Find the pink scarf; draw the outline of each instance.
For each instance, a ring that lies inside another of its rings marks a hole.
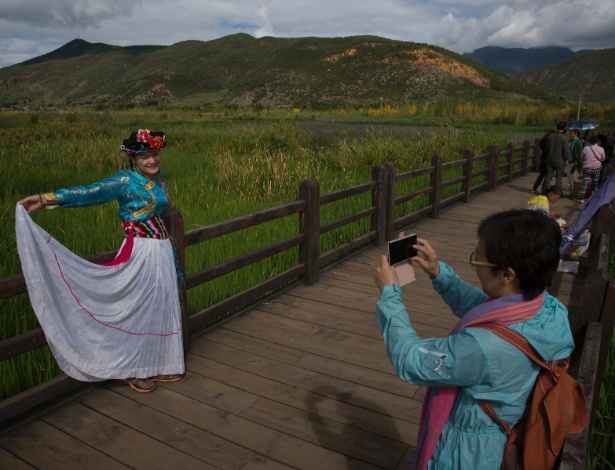
[[[459,391],[459,387],[440,387],[436,388],[428,387],[424,399],[419,428],[419,435],[417,447],[417,455],[414,460],[412,469],[424,470],[432,456],[445,424],[452,410]],[[518,323],[534,317],[539,311],[544,301],[544,293],[530,301],[523,301],[522,295],[515,295],[493,300],[489,299],[466,313],[450,334],[455,334],[463,328],[474,326],[479,324],[492,323],[507,325]]]

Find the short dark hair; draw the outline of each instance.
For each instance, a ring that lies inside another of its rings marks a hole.
[[[558,267],[560,258],[559,249],[561,238],[561,230],[556,221],[539,212],[526,209],[513,209],[493,214],[487,217],[478,225],[478,236],[486,251],[485,255],[489,262],[497,264],[499,268],[491,268],[495,273],[502,269],[509,268],[513,269],[520,284],[524,299],[531,300],[540,295],[551,282]]]
[[[555,194],[560,196],[560,198],[563,194],[562,190],[560,187],[553,185],[547,189],[547,194]]]
[[[567,126],[567,123],[563,121],[559,121],[556,126],[557,130],[565,130]]]

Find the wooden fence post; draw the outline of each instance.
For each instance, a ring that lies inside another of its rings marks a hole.
[[[392,162],[388,162],[384,164],[387,171],[387,177],[388,181],[387,185],[386,206],[386,214],[385,241],[392,240],[394,235],[395,211],[396,203],[395,205],[396,197],[396,176],[397,172],[396,168]]]
[[[386,242],[387,208],[388,186],[387,169],[383,163],[373,167],[372,174],[372,181],[377,182],[377,188],[372,191],[372,207],[376,207],[377,211],[371,218],[371,230],[376,232],[376,236],[372,244],[375,246],[382,246]]]
[[[429,196],[429,203],[432,207],[430,214],[430,218],[436,219],[439,215],[441,198],[442,176],[442,156],[439,154],[435,154],[432,159],[432,166],[435,170],[431,175],[430,185],[433,189]]]
[[[523,145],[522,154],[522,168],[521,175],[525,176],[527,174],[528,170],[529,148],[529,141],[525,140],[522,145]]]
[[[498,172],[499,160],[500,154],[499,147],[495,145],[490,145],[488,151],[490,155],[489,161],[488,186],[487,190],[492,191],[496,189],[497,185]]]
[[[508,161],[508,182],[512,182],[513,178],[513,174],[514,166],[513,162],[514,160],[514,146],[511,142],[507,146],[507,151],[506,149]]]
[[[185,257],[184,226],[183,217],[178,208],[172,208],[167,216],[165,223],[170,229],[172,241],[175,253],[178,273],[178,291],[182,321],[182,334],[184,353],[186,356],[190,348],[190,336],[188,318],[187,296],[185,278]]]
[[[303,181],[300,186],[300,198],[306,202],[306,207],[305,211],[301,212],[299,217],[300,227],[300,233],[305,234],[306,238],[304,243],[300,245],[299,254],[299,264],[304,263],[306,270],[303,281],[308,284],[312,284],[318,281],[319,275],[320,235],[320,206],[319,202],[320,194],[320,186],[318,181],[312,178]]]
[[[463,156],[466,161],[464,168],[464,180],[462,184],[462,192],[464,195],[462,201],[467,204],[470,200],[472,183],[473,165],[474,154],[470,149],[466,149]]]

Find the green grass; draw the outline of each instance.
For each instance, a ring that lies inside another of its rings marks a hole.
[[[610,342],[610,348],[606,363],[594,420],[594,424],[590,441],[589,458],[589,463],[588,467],[591,469],[615,469],[615,332]],[[615,257],[612,258],[609,268],[611,275],[615,276]]]
[[[594,419],[594,424],[590,441],[589,464],[589,469],[615,469],[615,334],[611,341],[611,346],[606,364],[598,402]]]

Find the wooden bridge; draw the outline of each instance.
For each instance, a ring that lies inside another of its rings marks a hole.
[[[109,382],[88,390],[72,400],[4,430],[0,437],[0,469],[188,469],[271,470],[294,469],[408,469],[414,452],[423,388],[400,381],[388,360],[374,314],[379,292],[371,278],[385,247],[369,248],[322,272],[317,283],[297,285],[191,341],[186,377],[178,383],[160,385],[153,394],[137,394],[121,382]],[[525,207],[535,174],[529,174],[442,212],[437,219],[427,219],[412,225],[412,231],[432,242],[442,260],[468,281],[479,285],[468,256],[475,249],[477,222],[492,212],[515,207]],[[403,295],[414,326],[422,337],[446,336],[457,321],[433,289],[427,276],[418,270],[417,281],[403,288]],[[573,274],[559,273],[549,291],[568,305],[578,305],[581,287]],[[555,206],[571,222],[582,206],[563,198]]]

